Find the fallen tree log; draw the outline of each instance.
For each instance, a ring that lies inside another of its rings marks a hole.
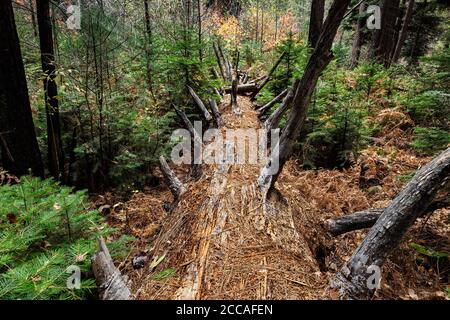
[[[99,238],[99,250],[93,255],[92,267],[96,281],[100,300],[131,300],[131,292],[126,283],[126,279],[122,276],[121,272],[115,267],[108,249],[103,238]]]
[[[351,299],[370,298],[379,284],[379,280],[373,287],[371,282],[373,271],[382,267],[385,261],[391,253],[399,244],[408,229],[427,209],[440,189],[450,181],[450,147],[421,169],[398,196],[394,200],[391,205],[387,207],[353,255],[340,271],[333,278],[329,283],[330,288],[339,289],[340,299]]]
[[[162,155],[160,158],[160,167],[161,171],[163,174],[164,180],[169,189],[174,197],[175,201],[179,200],[180,196],[186,192],[186,189],[182,183],[177,177],[173,171],[172,171],[167,163],[165,158]]]
[[[239,85],[237,86],[237,90],[238,94],[242,94],[255,92],[257,90],[257,86],[254,84],[242,84],[244,85]],[[232,90],[232,86],[228,86],[223,89],[224,92],[229,94]]]
[[[265,105],[257,109],[256,111],[262,116],[269,110],[277,103],[279,102],[288,94],[289,90],[290,89],[286,89],[271,101]]]
[[[190,86],[187,86],[189,92],[197,106],[201,112],[206,121],[211,121],[212,119],[211,115],[200,98]]]

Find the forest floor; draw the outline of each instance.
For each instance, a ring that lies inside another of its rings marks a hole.
[[[277,185],[279,192],[278,198],[269,200],[269,209],[262,205],[256,183],[260,165],[236,165],[228,168],[206,167],[201,181],[186,181],[188,189],[173,212],[165,212],[164,206],[173,201],[171,193],[163,186],[137,193],[126,203],[116,203],[113,195],[105,195],[96,201],[97,205],[110,204],[113,209],[106,220],[122,232],[137,238],[128,257],[119,262],[119,269],[130,278],[132,291],[137,299],[334,299],[338,297],[336,293],[327,289],[328,281],[350,256],[365,236],[367,230],[354,232],[334,238],[321,226],[325,220],[370,208],[385,208],[416,170],[431,159],[417,156],[407,147],[411,137],[411,130],[405,123],[410,121],[406,115],[386,108],[376,118],[382,128],[381,133],[350,168],[341,170],[303,170],[296,161],[290,161],[284,169]],[[450,282],[450,259],[435,259],[412,248],[413,242],[438,252],[450,252],[450,208],[438,210],[430,217],[419,219],[408,233],[401,246],[393,253],[383,269],[382,288],[376,292],[375,299],[443,299]],[[228,97],[220,105],[227,128],[256,128],[261,125],[248,97],[239,96],[239,105],[243,112],[240,118],[231,113]],[[144,268],[133,269],[133,258],[142,256],[149,258]],[[180,178],[188,179],[187,170],[174,168]]]

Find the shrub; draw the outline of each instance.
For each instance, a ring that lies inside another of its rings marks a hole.
[[[19,183],[14,185],[5,185],[0,187],[0,201],[2,205],[0,209],[0,299],[83,299],[92,295],[95,291],[95,282],[89,275],[91,255],[96,251],[96,239],[100,236],[106,236],[111,234],[113,230],[104,224],[102,218],[96,210],[88,210],[86,192],[74,192],[71,188],[63,187],[51,180],[43,180],[24,176]],[[66,271],[69,266],[78,266],[82,272],[81,289],[77,290],[68,289],[66,283],[69,276]],[[124,237],[111,246],[112,252],[116,253],[124,248],[123,244],[130,239]]]

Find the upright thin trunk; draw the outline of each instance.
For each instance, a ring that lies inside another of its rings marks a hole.
[[[28,0],[29,5],[31,14],[31,18],[33,29],[33,33],[36,38],[38,37],[37,25],[36,22],[35,11],[34,7],[33,0]]]
[[[325,0],[312,0],[311,9],[310,21],[308,42],[311,48],[315,48],[319,39],[322,30],[325,8]]]
[[[44,176],[44,169],[36,137],[25,74],[22,58],[19,40],[16,28],[13,10],[11,1],[0,1],[0,113],[0,145],[1,165],[12,174],[19,175],[17,176],[28,174],[30,169],[32,174],[42,177]]]
[[[353,69],[354,68],[358,65],[361,53],[361,49],[363,41],[363,32],[365,24],[366,19],[362,16],[366,10],[367,5],[366,1],[361,2],[361,3],[359,7],[359,16],[356,25],[356,29],[353,43],[352,47],[350,67]]]
[[[43,72],[45,76],[44,85],[46,108],[48,144],[48,158],[50,174],[57,180],[61,180],[63,174],[64,168],[63,151],[62,147],[57,87],[55,80],[55,73],[56,71],[54,53],[52,23],[50,15],[50,11],[49,0],[39,0],[37,3],[37,14],[39,31],[41,58]]]
[[[201,1],[199,0],[197,0],[197,9],[198,17],[197,15],[198,21],[198,34],[199,52],[199,57],[201,63],[203,60],[203,56],[202,37],[202,18]]]
[[[399,37],[396,46],[392,59],[392,63],[396,63],[397,62],[399,58],[405,41],[408,34],[408,30],[412,17],[414,9],[415,1],[416,0],[409,0],[408,3],[407,11],[406,11]]]
[[[153,52],[152,48],[153,44],[153,37],[152,33],[150,16],[149,5],[149,0],[144,0],[145,17],[146,33],[147,38],[146,45],[146,55],[147,61],[146,65],[147,71],[147,78],[149,89],[152,95],[154,97],[153,84],[152,64]]]
[[[381,7],[381,29],[375,32],[373,41],[372,46],[372,55],[378,62],[384,64],[386,68],[390,66],[392,53],[395,47],[396,28],[396,24],[399,13],[399,8],[400,0],[382,0]]]

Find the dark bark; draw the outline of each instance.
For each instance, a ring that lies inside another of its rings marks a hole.
[[[325,0],[312,0],[311,7],[311,11],[309,28],[309,32],[308,43],[310,47],[315,48],[319,40],[320,35],[322,31],[324,17],[325,11]]]
[[[375,266],[381,268],[393,250],[398,247],[404,235],[417,219],[426,211],[438,192],[450,180],[450,147],[432,161],[420,170],[404,189],[386,209],[347,263],[335,276],[330,283],[330,287],[339,289],[341,298],[346,299],[369,298],[374,292],[367,285],[370,276],[369,267]]]
[[[126,281],[119,270],[115,267],[108,249],[103,238],[99,238],[99,249],[92,259],[92,267],[96,280],[100,300],[131,300],[131,292],[127,285]]]
[[[252,94],[251,99],[254,100],[255,100],[256,97],[260,92],[269,82],[270,81],[273,74],[275,72],[279,65],[285,57],[287,53],[285,52],[284,51],[275,64],[269,72],[267,76],[262,84],[258,86],[257,90]]]
[[[255,84],[242,84],[244,85],[239,85],[237,86],[237,90],[238,94],[252,93],[256,91],[257,89],[257,85]],[[230,87],[226,87],[223,89],[225,93],[231,93],[232,89],[231,85]]]
[[[219,66],[220,71],[223,79],[226,81],[228,80],[225,71],[224,63],[222,60],[218,46],[214,42],[213,45],[214,52],[216,56],[217,62]]]
[[[238,93],[238,81],[237,77],[234,77],[232,84],[231,95],[231,106],[234,114],[239,115],[242,113],[241,109],[239,108],[237,99]]]
[[[144,0],[145,25],[146,27],[146,35],[147,39],[145,49],[146,47],[146,58],[147,78],[149,89],[154,98],[153,83],[152,60],[153,56],[153,52],[152,48],[153,44],[153,37],[151,25],[150,13],[149,4],[149,0]]]
[[[409,0],[408,2],[408,6],[403,20],[402,29],[401,29],[392,59],[392,63],[396,63],[397,62],[399,58],[404,44],[408,34],[408,30],[412,17],[414,10],[415,0]]]
[[[287,125],[280,138],[278,154],[272,156],[268,163],[262,170],[258,182],[261,189],[266,192],[273,188],[278,177],[282,170],[284,165],[292,154],[292,148],[305,121],[311,98],[321,74],[332,59],[333,55],[331,49],[335,36],[351,0],[335,0],[331,7],[327,18],[324,24],[322,32],[317,45],[306,67],[302,78],[294,89],[295,93],[293,101],[293,107],[291,111]],[[279,171],[273,175],[271,165],[274,161],[273,157],[278,157],[279,161]]]
[[[374,59],[378,62],[382,64],[386,67],[390,66],[392,54],[395,48],[396,30],[396,25],[397,19],[399,15],[399,8],[400,0],[382,0],[381,5],[381,29],[375,31],[372,46],[372,55]]]
[[[351,57],[350,68],[356,68],[358,65],[361,53],[361,51],[363,40],[364,30],[366,19],[362,16],[365,12],[367,7],[367,3],[364,1],[360,3],[359,10],[359,16],[357,21],[355,25],[356,28],[353,42],[352,46]]]
[[[174,173],[170,168],[165,159],[162,155],[160,158],[160,167],[161,171],[163,174],[164,180],[169,189],[174,197],[175,200],[178,200],[182,194],[186,193],[186,189],[184,186]]]
[[[45,77],[44,82],[44,86],[46,109],[47,124],[48,154],[49,170],[51,175],[57,180],[61,180],[64,172],[64,161],[62,145],[60,122],[58,96],[57,86],[55,81],[56,71],[53,42],[53,35],[52,24],[50,14],[50,9],[49,0],[41,0],[37,2],[37,12],[39,32],[42,68]]]
[[[28,174],[30,169],[32,174],[42,177],[44,176],[44,170],[40,152],[37,141],[34,124],[33,122],[25,73],[18,36],[15,23],[14,14],[11,1],[0,1],[0,113],[0,141],[1,159],[3,167],[12,174],[19,176]]]
[[[345,216],[333,219],[329,219],[324,222],[324,226],[327,231],[334,236],[336,236],[347,233],[352,231],[359,230],[372,227],[376,222],[381,215],[385,209],[371,209],[365,211],[357,212],[350,215]]]

